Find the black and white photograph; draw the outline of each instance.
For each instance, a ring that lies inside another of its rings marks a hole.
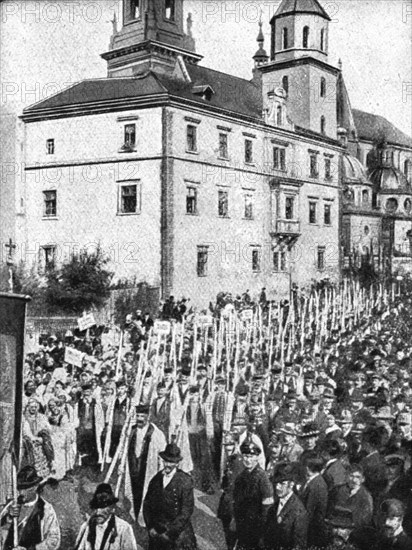
[[[412,0],[0,0],[0,550],[412,550]]]

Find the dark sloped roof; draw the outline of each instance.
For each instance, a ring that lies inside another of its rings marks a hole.
[[[293,14],[298,13],[312,13],[317,14],[329,20],[331,20],[328,14],[317,0],[283,0],[276,12],[274,17],[277,17],[281,15]]]
[[[412,138],[404,133],[385,118],[381,116],[365,112],[354,108],[352,111],[359,138],[375,142],[380,142],[384,137],[388,143],[395,144],[403,146],[412,147]]]
[[[146,73],[145,75],[131,78],[116,78],[94,79],[85,80],[70,87],[55,95],[30,106],[24,110],[24,114],[46,109],[50,109],[78,104],[93,103],[99,101],[106,101],[131,98],[165,92],[166,91],[161,85],[153,73]]]
[[[208,68],[197,65],[186,65],[192,82],[186,83],[178,80],[174,80],[164,75],[158,75],[159,80],[167,89],[171,95],[176,95],[180,97],[192,100],[251,117],[261,117],[262,113],[262,96],[259,89],[250,81]],[[203,100],[193,94],[193,87],[208,85],[213,89],[214,93],[209,100]]]
[[[188,64],[187,69],[191,78],[192,82],[188,82],[157,73],[149,72],[135,77],[125,78],[112,78],[89,80],[83,81],[53,96],[24,109],[23,115],[31,115],[51,109],[56,110],[73,106],[136,98],[160,94],[167,94],[233,112],[250,117],[261,117],[262,109],[262,98],[258,88],[250,81],[207,68]],[[210,86],[214,92],[210,100],[202,99],[196,92],[200,86]]]

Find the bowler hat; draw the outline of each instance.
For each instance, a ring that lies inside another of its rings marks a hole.
[[[96,489],[93,497],[89,504],[92,509],[99,509],[108,507],[113,505],[118,502],[119,499],[113,494],[113,491],[110,485],[106,483],[101,483]]]
[[[381,503],[380,510],[381,513],[388,517],[403,517],[405,513],[405,509],[403,503],[397,499],[388,499]]]
[[[294,465],[290,463],[286,462],[282,462],[277,465],[274,473],[273,480],[273,484],[280,483],[287,481],[295,481],[296,473]]]
[[[142,404],[138,404],[137,406],[136,404],[136,414],[149,414],[149,405]]]
[[[38,476],[36,471],[33,466],[27,465],[18,472],[17,477],[17,490],[27,489],[38,485],[43,479],[42,477]]]
[[[303,426],[300,432],[299,436],[302,438],[318,436],[320,432],[316,423],[314,422],[309,422],[309,423]]]
[[[345,508],[340,506],[336,506],[333,510],[331,516],[325,520],[326,523],[333,527],[341,528],[346,529],[352,529],[354,526],[352,513],[352,509]]]
[[[182,460],[183,457],[182,457],[180,449],[175,443],[169,443],[168,445],[167,443],[165,450],[159,453],[159,455],[163,460],[167,462],[178,463]]]

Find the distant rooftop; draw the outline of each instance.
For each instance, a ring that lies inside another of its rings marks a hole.
[[[412,147],[412,138],[400,130],[385,118],[381,116],[365,112],[357,109],[352,109],[355,124],[358,134],[360,140],[364,139],[373,142],[378,142],[384,139],[390,144]]]
[[[299,13],[311,13],[319,15],[331,21],[331,19],[327,13],[318,1],[319,0],[283,0],[275,14],[275,17]]]

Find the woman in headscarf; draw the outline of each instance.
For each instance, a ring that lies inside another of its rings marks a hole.
[[[27,464],[34,466],[38,475],[44,478],[50,477],[54,456],[54,451],[50,433],[50,426],[46,416],[40,412],[40,403],[36,398],[30,397],[25,408],[22,428],[24,453],[23,464],[25,459]]]

